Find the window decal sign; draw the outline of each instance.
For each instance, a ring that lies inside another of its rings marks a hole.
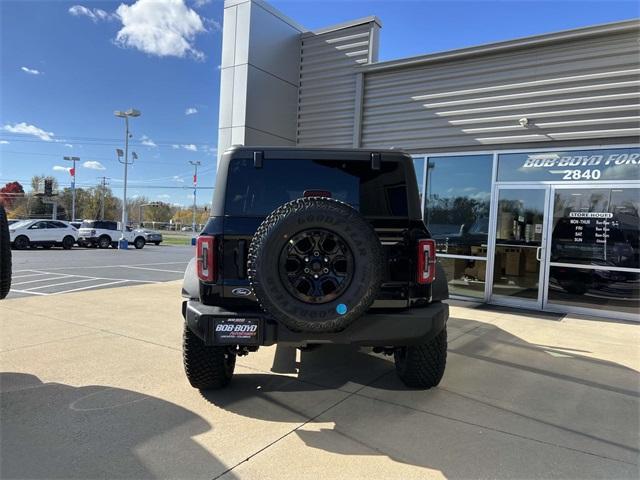
[[[553,181],[566,182],[587,181],[632,180],[640,179],[640,148],[628,148],[624,149],[611,149],[580,151],[555,151],[539,153],[525,153],[501,154],[498,158],[498,181]]]

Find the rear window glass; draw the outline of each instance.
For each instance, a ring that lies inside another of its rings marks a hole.
[[[117,223],[110,221],[83,221],[80,228],[104,229],[117,230]]]
[[[349,204],[366,216],[408,216],[408,207],[406,177],[404,165],[397,162],[383,162],[380,170],[372,170],[369,162],[310,160],[264,160],[262,168],[255,168],[252,159],[235,159],[230,162],[225,203],[225,214],[235,216],[266,216],[279,206],[289,201],[303,197],[313,191],[330,192],[330,197]]]

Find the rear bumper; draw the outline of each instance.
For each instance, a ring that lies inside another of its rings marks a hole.
[[[182,312],[188,328],[208,345],[231,345],[231,342],[219,342],[214,335],[217,320],[233,318],[247,318],[258,319],[258,333],[255,339],[242,345],[255,345],[268,346],[276,343],[302,346],[309,344],[350,344],[366,346],[399,346],[423,344],[429,341],[444,329],[449,316],[449,308],[447,304],[438,302],[425,306],[396,311],[371,311],[361,317],[344,330],[336,333],[322,333],[294,332],[276,322],[262,311],[257,309],[234,311],[215,306],[209,306],[193,300],[183,301]]]

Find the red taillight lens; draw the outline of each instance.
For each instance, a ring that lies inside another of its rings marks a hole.
[[[212,236],[207,236],[203,235],[198,237],[196,243],[197,274],[200,280],[207,282],[215,282],[217,278],[217,263],[216,238]]]
[[[429,284],[435,279],[436,263],[436,255],[435,257],[436,248],[435,241],[431,239],[418,240],[417,277],[417,282],[420,284]]]

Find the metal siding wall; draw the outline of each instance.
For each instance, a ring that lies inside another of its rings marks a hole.
[[[329,32],[302,37],[298,115],[297,139],[298,145],[325,147],[351,147],[353,142],[354,115],[356,83],[356,65],[368,63],[372,23],[366,23]]]
[[[604,36],[552,45],[412,67],[405,67],[365,73],[361,139],[362,146],[369,148],[399,147],[413,152],[475,147],[488,148],[516,147],[536,142],[553,142],[583,139],[627,139],[640,136],[640,58],[638,54],[638,32]],[[343,125],[354,116],[335,118],[336,124]],[[524,127],[518,123],[521,118],[528,118],[530,126]],[[315,122],[314,128],[321,130],[320,122]],[[345,108],[354,104],[344,101]]]

